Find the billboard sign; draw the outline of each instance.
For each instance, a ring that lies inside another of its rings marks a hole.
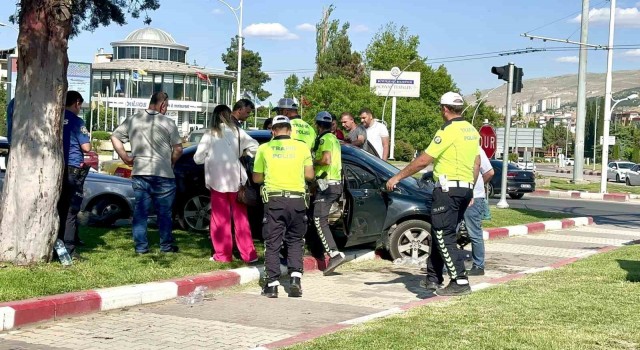
[[[374,93],[379,96],[402,97],[420,97],[420,72],[411,72],[395,70],[389,71],[371,71],[370,80],[370,86]]]

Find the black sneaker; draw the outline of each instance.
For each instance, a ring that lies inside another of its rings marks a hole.
[[[265,285],[263,289],[261,294],[269,298],[277,298],[278,296],[278,286],[271,286]]]
[[[87,259],[81,255],[76,251],[75,251],[71,254],[70,255],[73,261],[86,261]]]
[[[178,253],[179,251],[179,247],[177,246],[171,246],[171,248],[167,250],[161,250],[161,253]]]
[[[432,292],[442,288],[445,286],[441,283],[431,282],[433,281],[422,280],[419,285],[427,290]]]
[[[291,277],[290,282],[290,287],[288,296],[291,297],[301,297],[302,295],[301,278],[299,277]]]
[[[471,288],[469,284],[459,284],[453,279],[445,288],[437,289],[435,292],[436,295],[441,296],[455,296],[466,295],[471,293]]]
[[[469,270],[467,272],[467,276],[481,276],[485,275],[485,272],[483,268],[479,268],[479,267],[474,266]]]
[[[332,274],[335,269],[339,266],[345,262],[345,257],[344,253],[340,252],[339,251],[338,255],[331,257],[327,266],[323,272],[324,276]]]

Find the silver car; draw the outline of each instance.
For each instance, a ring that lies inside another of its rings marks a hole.
[[[617,182],[625,182],[626,175],[629,170],[636,164],[626,161],[613,161],[608,164],[607,171],[607,180],[614,180]]]
[[[80,210],[85,213],[79,216],[83,224],[87,224],[99,226],[112,226],[118,219],[129,218],[133,211],[135,200],[132,184],[130,179],[107,175],[94,172],[90,172],[85,180],[84,189],[84,199]],[[0,138],[0,190],[2,190],[6,171],[5,167],[5,163],[8,145],[5,138]]]
[[[637,164],[631,168],[626,174],[626,178],[625,181],[628,186],[636,186],[640,185],[640,164]]]

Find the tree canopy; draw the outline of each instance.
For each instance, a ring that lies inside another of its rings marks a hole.
[[[257,95],[258,99],[263,100],[267,99],[272,94],[263,88],[264,84],[271,80],[268,74],[262,71],[262,59],[259,53],[245,49],[245,41],[243,41],[242,58],[242,69],[241,90],[248,91]],[[237,36],[231,39],[231,43],[226,52],[222,54],[222,60],[226,65],[226,69],[230,71],[237,71],[238,49],[238,40]]]

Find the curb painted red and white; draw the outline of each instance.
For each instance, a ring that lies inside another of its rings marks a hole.
[[[536,190],[528,195],[542,197],[564,198],[569,199],[584,199],[597,200],[619,202],[627,202],[638,197],[629,194],[623,193],[598,193],[575,191],[568,191],[546,190]]]
[[[107,288],[42,297],[10,302],[0,303],[0,330],[9,330],[26,325],[44,321],[48,321],[100,311],[104,311],[164,301],[187,295],[193,291],[197,286],[205,286],[210,290],[224,288],[249,283],[259,280],[264,274],[264,266],[244,267],[230,270],[207,273],[165,281]],[[590,216],[570,219],[547,221],[518,226],[514,226],[488,229],[483,232],[485,240],[517,236],[592,224],[593,220]],[[374,250],[358,250],[345,252],[346,261],[359,261],[372,260],[378,258]],[[304,271],[311,271],[324,270],[327,262],[310,257],[304,257]],[[286,268],[282,265],[282,273],[287,274]]]
[[[451,299],[453,297],[437,296],[412,302],[385,310],[372,314],[345,321],[303,333],[271,343],[262,345],[250,350],[267,350],[280,348],[290,346],[326,335],[360,324],[368,322],[395,314],[399,314],[418,307],[437,302]],[[619,246],[607,246],[597,250],[589,251],[576,256],[564,259],[545,267],[536,268],[492,279],[472,286],[472,291],[476,291],[496,286],[507,282],[525,277],[528,275],[556,269],[562,267],[589,256],[614,250]]]

